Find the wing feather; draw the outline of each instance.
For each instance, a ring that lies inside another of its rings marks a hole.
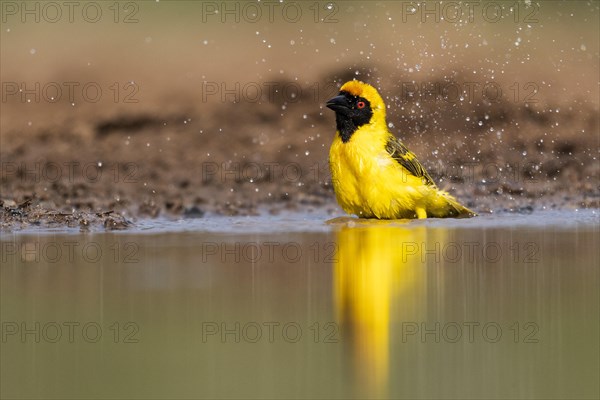
[[[425,185],[432,186],[436,186],[433,180],[421,164],[417,159],[414,153],[413,153],[401,142],[394,136],[390,135],[386,145],[386,150],[390,155],[393,158],[412,174],[417,177],[421,177]]]

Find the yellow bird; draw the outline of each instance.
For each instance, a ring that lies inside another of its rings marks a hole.
[[[423,219],[429,217],[443,218],[448,217],[458,218],[476,216],[474,212],[463,206],[449,194],[439,189],[413,153],[387,129],[385,105],[375,87],[353,79],[341,87],[339,95],[329,100],[326,105],[335,112],[337,129],[335,138],[331,146],[329,160],[333,185],[338,203],[347,213],[366,218],[391,219],[416,218]]]

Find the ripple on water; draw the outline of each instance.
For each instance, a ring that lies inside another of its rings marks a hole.
[[[389,221],[360,219],[349,216],[332,217],[328,212],[301,213],[290,212],[277,215],[241,216],[208,216],[201,218],[179,219],[160,218],[135,220],[130,229],[111,233],[122,235],[189,232],[234,234],[287,233],[304,233],[330,232],[342,226],[358,224],[365,225],[380,224],[402,225],[403,227],[420,226],[458,228],[464,229],[503,228],[535,229],[546,228],[560,229],[599,228],[600,216],[597,210],[553,210],[549,211],[538,211],[526,214],[514,213],[502,213],[486,214],[470,219],[437,219],[415,220],[397,220]],[[13,232],[18,235],[39,234],[82,234],[80,228],[56,227],[41,228],[37,226]],[[95,233],[104,231],[100,229]]]

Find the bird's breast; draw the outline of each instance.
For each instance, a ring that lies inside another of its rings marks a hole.
[[[364,216],[373,216],[371,205],[375,206],[382,202],[389,205],[390,200],[387,195],[390,176],[394,168],[394,161],[382,146],[378,148],[371,143],[365,144],[351,140],[345,143],[337,137],[330,148],[330,163],[333,185],[338,202],[346,212]]]

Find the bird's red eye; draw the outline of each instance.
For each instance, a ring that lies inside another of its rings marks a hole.
[[[365,102],[361,101],[360,100],[357,104],[357,108],[361,109],[365,107]]]

